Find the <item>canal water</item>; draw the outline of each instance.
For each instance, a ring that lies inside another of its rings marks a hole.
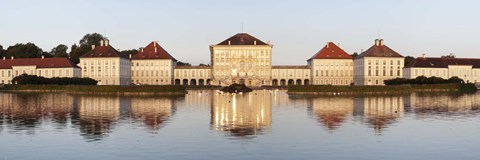
[[[290,96],[284,91],[259,90],[243,95],[220,94],[215,91],[191,91],[185,96],[175,97],[103,96],[73,95],[58,93],[0,93],[0,160],[23,159],[70,159],[217,159],[374,159],[480,159],[480,94],[453,95],[445,94],[417,94],[382,96],[323,96],[318,97]]]

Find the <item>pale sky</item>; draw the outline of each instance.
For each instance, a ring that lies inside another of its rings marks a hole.
[[[306,65],[306,61],[329,41],[333,41],[350,54],[370,47],[378,36],[384,39],[386,44],[404,56],[412,56],[417,57],[423,54],[430,56],[438,56],[454,53],[459,57],[480,57],[480,1],[445,0],[362,0],[326,1],[318,0],[312,1],[290,0],[244,0],[240,1],[214,0],[168,1],[150,0],[60,0],[0,0],[0,43],[5,48],[16,43],[32,42],[48,52],[58,44],[71,45],[78,42],[86,33],[98,32],[108,37],[112,46],[122,50],[143,47],[155,39],[171,54],[178,60],[194,64],[210,62],[209,45],[218,43],[237,33],[244,31],[262,40],[273,44],[273,65]]]

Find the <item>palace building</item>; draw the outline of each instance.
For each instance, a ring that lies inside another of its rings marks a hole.
[[[347,53],[338,46],[332,42],[328,42],[324,48],[323,48],[312,57],[308,61],[308,65],[310,69],[311,73],[311,79],[314,85],[351,85],[353,82],[353,58]]]
[[[41,76],[46,78],[61,77],[81,77],[81,71],[79,67],[66,58],[44,58],[42,55],[42,58],[29,58],[15,59],[13,56],[9,59],[3,58],[3,60],[0,60],[0,84],[12,84],[12,79],[17,76],[24,74]]]
[[[0,84],[11,84],[12,78],[24,73],[46,77],[87,77],[97,80],[99,85],[199,85],[212,85],[225,86],[236,83],[245,84],[252,87],[269,86],[304,85],[384,85],[385,80],[397,78],[406,78],[411,79],[421,76],[434,76],[446,79],[456,76],[468,82],[480,83],[480,59],[452,58],[439,58],[421,57],[404,67],[404,57],[400,54],[386,45],[383,39],[376,39],[374,45],[354,58],[333,42],[329,42],[315,54],[307,60],[307,65],[289,66],[272,66],[273,45],[265,42],[247,33],[238,33],[210,47],[210,64],[199,66],[177,66],[177,60],[155,41],[140,49],[138,53],[128,56],[119,52],[109,44],[109,40],[102,40],[99,46],[92,45],[92,50],[80,57],[80,63],[78,67],[66,58],[56,58],[6,59],[0,60]]]
[[[94,79],[98,81],[98,85],[131,85],[131,62],[128,56],[121,53],[111,46],[109,44],[109,40],[102,40],[99,46],[92,45],[92,50],[88,52],[84,55],[80,57],[80,65],[82,69],[82,77],[86,77]]]
[[[140,52],[131,57],[132,67],[131,66],[132,74],[132,82],[136,84],[157,85],[169,85],[173,84],[173,77],[174,79],[173,69],[177,60],[172,56],[156,42],[152,42],[144,48],[140,48]]]
[[[435,58],[422,56],[417,58],[406,66],[405,65],[404,72],[404,78],[413,79],[420,76],[433,77],[431,76],[439,77],[444,79],[448,79],[452,77],[458,77],[462,79],[468,83],[475,83],[480,82],[480,59],[456,58]]]
[[[270,84],[271,80],[272,58],[272,49],[273,45],[264,42],[246,33],[239,33],[215,45],[210,46],[212,71],[212,84],[219,85],[229,85],[235,83],[243,83],[250,86],[258,86]]]
[[[354,60],[354,85],[384,85],[384,80],[399,78],[403,78],[402,70],[404,66],[404,57],[392,49],[385,45],[383,39],[376,39],[374,45],[364,52],[357,56]]]

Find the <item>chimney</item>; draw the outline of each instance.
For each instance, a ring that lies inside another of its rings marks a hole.
[[[105,46],[109,46],[109,41],[107,40],[105,40]]]
[[[362,48],[360,53],[363,53],[364,51]]]
[[[255,39],[254,44],[255,45],[257,45],[257,41]]]
[[[154,42],[154,47],[156,47],[156,42]]]
[[[422,54],[422,57],[425,58],[426,58],[426,54]]]
[[[104,46],[104,40],[101,40],[100,42],[100,46]]]
[[[3,60],[7,59],[5,58],[7,57],[3,57]]]
[[[228,45],[231,45],[231,41],[228,41]]]
[[[44,59],[44,55],[42,55],[41,58]]]
[[[384,40],[382,39],[379,40],[379,45],[382,46],[384,46]]]
[[[327,42],[326,48],[329,48],[329,42]]]
[[[129,58],[131,59],[132,58],[132,54],[129,54]]]
[[[14,58],[14,56],[11,56],[12,61]]]
[[[143,48],[144,47],[140,48],[140,52],[143,52]]]
[[[95,48],[95,45],[91,45],[92,50],[96,49]]]
[[[375,39],[375,46],[379,46],[380,44],[380,40],[379,39]]]
[[[155,46],[154,51],[155,49],[155,54],[157,52],[157,48]]]

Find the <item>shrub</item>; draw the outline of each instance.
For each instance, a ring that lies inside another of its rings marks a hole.
[[[89,78],[81,78],[71,77],[73,78],[67,77],[61,77],[47,78],[39,76],[23,74],[21,75],[13,78],[12,80],[13,84],[26,85],[97,85],[97,81],[93,79]]]
[[[398,78],[387,80],[386,80],[383,82],[387,85],[399,85],[410,84],[414,85],[433,84],[446,84],[450,83],[457,84],[461,84],[465,83],[464,80],[458,77],[452,77],[448,79],[445,79],[438,77],[433,76],[431,77],[420,76],[413,79]]]

